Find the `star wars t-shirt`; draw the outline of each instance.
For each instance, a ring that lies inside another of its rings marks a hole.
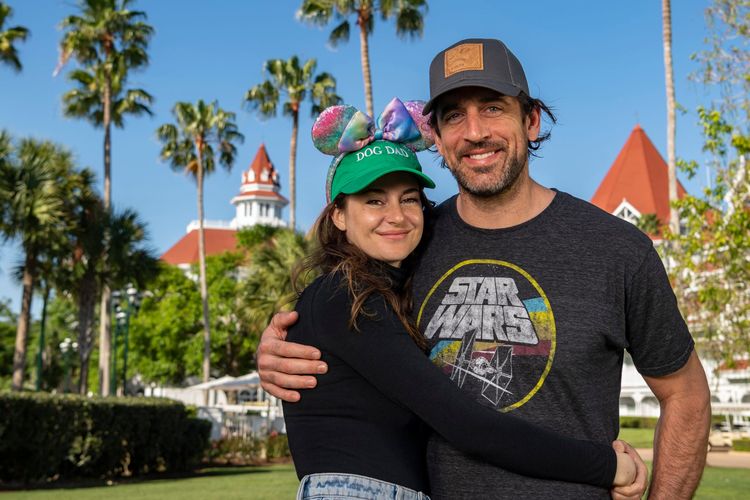
[[[413,284],[418,325],[430,343],[430,358],[453,382],[490,408],[515,415],[570,436],[610,443],[619,431],[618,408],[623,351],[627,348],[641,374],[660,377],[683,367],[693,349],[693,341],[681,317],[661,261],[650,239],[635,227],[565,193],[557,192],[551,204],[538,216],[516,227],[494,230],[477,229],[463,222],[457,213],[455,196],[438,207],[427,248],[419,263]],[[461,453],[440,438],[432,438],[427,454],[433,498],[608,498],[608,490],[583,485],[533,479],[510,473]]]

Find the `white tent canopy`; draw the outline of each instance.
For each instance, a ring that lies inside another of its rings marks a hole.
[[[212,389],[231,391],[237,391],[249,388],[254,388],[260,386],[260,380],[257,372],[251,372],[245,375],[228,380],[220,384],[213,386]]]
[[[254,388],[260,386],[260,381],[258,372],[254,371],[236,378],[228,375],[214,380],[188,387],[189,389],[204,390],[214,390],[237,391],[249,388]]]
[[[223,384],[231,381],[237,378],[227,375],[224,377],[188,387],[188,389],[205,390],[215,389]]]

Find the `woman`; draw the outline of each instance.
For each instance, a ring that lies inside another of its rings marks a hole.
[[[409,319],[411,309],[409,261],[422,238],[425,213],[431,208],[421,189],[435,185],[422,171],[413,151],[429,147],[430,139],[419,103],[402,103],[395,98],[379,118],[376,130],[367,116],[348,106],[336,106],[323,112],[313,128],[313,141],[322,152],[336,155],[329,171],[326,189],[328,204],[319,217],[315,231],[319,245],[305,267],[322,273],[300,296],[297,306],[301,320],[289,330],[288,340],[318,347],[329,366],[328,373],[319,377],[318,385],[297,403],[284,406],[289,440],[298,476],[302,479],[297,498],[427,498],[423,492],[428,491],[425,462],[425,446],[430,427],[461,449],[511,471],[543,478],[580,482],[606,487],[631,484],[637,471],[632,457],[600,444],[566,438],[477,404],[425,357],[423,337]]]

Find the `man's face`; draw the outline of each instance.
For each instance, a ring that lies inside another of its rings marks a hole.
[[[450,92],[439,98],[436,108],[439,135],[435,134],[436,145],[463,192],[480,197],[490,197],[504,192],[516,182],[528,161],[527,141],[539,138],[540,116],[537,108],[528,116],[524,116],[518,99],[502,95],[492,90],[479,87],[464,87]]]

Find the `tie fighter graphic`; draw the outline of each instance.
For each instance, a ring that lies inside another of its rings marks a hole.
[[[481,354],[473,356],[473,348],[477,333],[477,329],[464,337],[454,364],[448,364],[452,367],[451,378],[460,388],[464,387],[467,375],[481,382],[481,395],[497,408],[504,395],[513,395],[507,388],[512,380],[512,358],[513,348],[509,345],[497,345],[490,360]]]

